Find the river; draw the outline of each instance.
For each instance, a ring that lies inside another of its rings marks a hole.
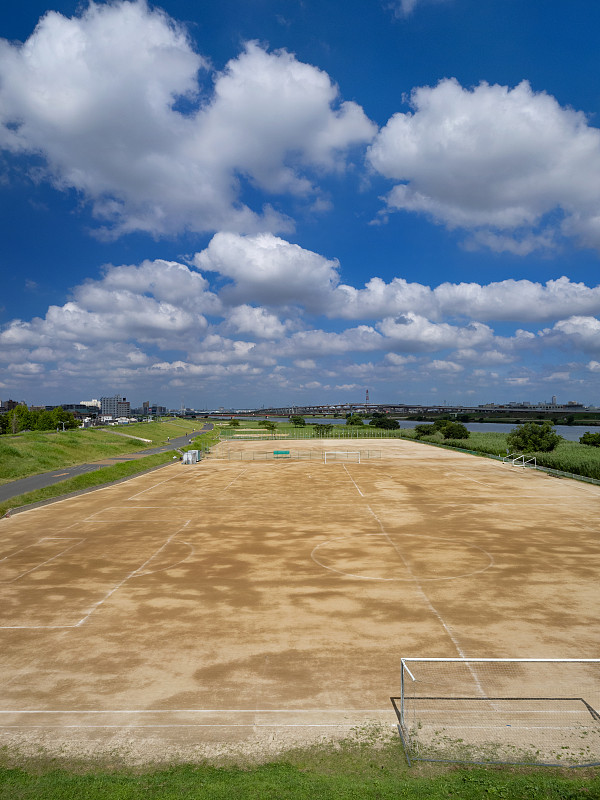
[[[578,441],[583,434],[588,431],[593,433],[600,432],[600,428],[596,426],[562,425],[557,425],[553,427],[554,431],[568,441]],[[512,423],[473,423],[463,423],[470,432],[490,432],[507,433],[514,429],[516,425]],[[340,424],[345,425],[345,419],[333,419],[313,418],[305,417],[307,422],[325,424]],[[414,428],[415,426],[429,423],[415,421],[399,420],[400,428]]]

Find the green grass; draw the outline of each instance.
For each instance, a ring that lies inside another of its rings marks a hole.
[[[37,763],[0,767],[0,800],[124,800],[227,800],[238,797],[244,800],[374,800],[426,800],[492,798],[506,798],[512,800],[565,800],[600,797],[600,777],[597,771],[590,769],[569,773],[565,770],[522,768],[459,768],[446,765],[420,764],[408,769],[397,739],[378,746],[369,743],[347,742],[337,747],[328,745],[290,752],[276,762],[244,768],[239,766],[219,767],[206,764],[184,765],[138,771],[78,764],[69,769],[56,763]]]
[[[135,440],[112,436],[93,440],[93,447],[89,446],[90,435],[102,434],[103,429],[71,431],[60,435],[62,441],[58,442],[53,439],[48,444],[43,433],[22,434],[7,441],[7,437],[0,437],[0,462],[6,461],[1,467],[7,470],[15,462],[19,465],[19,459],[23,459],[22,467],[31,471],[16,475],[22,477],[55,468],[97,460],[107,456],[141,450],[140,443]],[[58,498],[69,493],[91,488],[122,479],[171,462],[175,454],[171,450],[104,467],[57,483],[45,488],[17,496],[0,503],[0,517],[8,510],[54,498]],[[193,438],[193,442],[180,449],[209,449],[220,437],[217,429]],[[168,434],[174,439],[173,426],[169,423],[157,423],[144,428],[156,428],[154,446],[166,443]],[[54,466],[40,468],[40,463],[52,462]],[[52,450],[49,458],[44,458],[45,448]],[[67,443],[62,437],[69,438],[69,434],[74,434]],[[20,448],[14,444],[17,438]],[[191,432],[189,424],[186,431]],[[181,436],[181,429],[176,435]],[[117,448],[115,453],[113,445]],[[36,463],[38,468],[33,468]]]
[[[57,498],[70,493],[98,486],[125,478],[164,464],[170,463],[173,459],[173,452],[166,452],[148,456],[135,460],[104,467],[97,470],[74,477],[45,488],[13,497],[0,503],[0,517],[4,515],[8,510],[50,499]]]
[[[563,439],[554,450],[546,453],[542,452],[533,452],[526,457],[535,457],[537,465],[571,474],[584,476],[600,480],[600,448],[591,447]],[[432,437],[425,437],[421,441],[474,451],[479,453],[504,456],[507,448],[506,438],[507,434],[491,432],[472,432],[467,440],[445,440],[439,435]],[[417,439],[413,431],[405,431],[406,438]]]
[[[62,432],[28,432],[15,435],[0,436],[0,484],[59,468],[101,460],[107,457],[130,453],[165,444],[168,438],[177,438],[203,425],[202,421],[197,421],[195,426],[189,423],[168,421],[163,423],[134,424],[116,429],[112,427],[81,429]],[[151,440],[148,444],[128,436],[134,436]]]

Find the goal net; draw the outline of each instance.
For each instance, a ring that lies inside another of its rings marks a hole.
[[[461,761],[484,763],[527,763],[572,766],[600,765],[600,659],[406,659],[401,659],[401,695],[392,699],[398,718],[400,732],[408,760]]]
[[[361,455],[360,451],[343,451],[338,450],[334,451],[325,451],[323,455],[324,464],[335,461],[345,461],[357,463],[360,463],[361,459]]]

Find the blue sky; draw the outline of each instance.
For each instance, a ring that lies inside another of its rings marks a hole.
[[[2,294],[0,298],[0,395],[33,403],[70,402],[119,393],[134,401],[203,407],[363,401],[367,387],[373,402],[478,404],[514,400],[575,400],[600,406],[600,116],[599,44],[600,9],[596,0],[368,0],[247,0],[83,3],[27,1],[4,11],[0,29],[0,199],[2,206]]]

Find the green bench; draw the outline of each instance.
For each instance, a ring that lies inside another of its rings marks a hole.
[[[290,457],[290,451],[288,450],[274,450],[273,453],[274,457],[277,458],[286,457]]]

